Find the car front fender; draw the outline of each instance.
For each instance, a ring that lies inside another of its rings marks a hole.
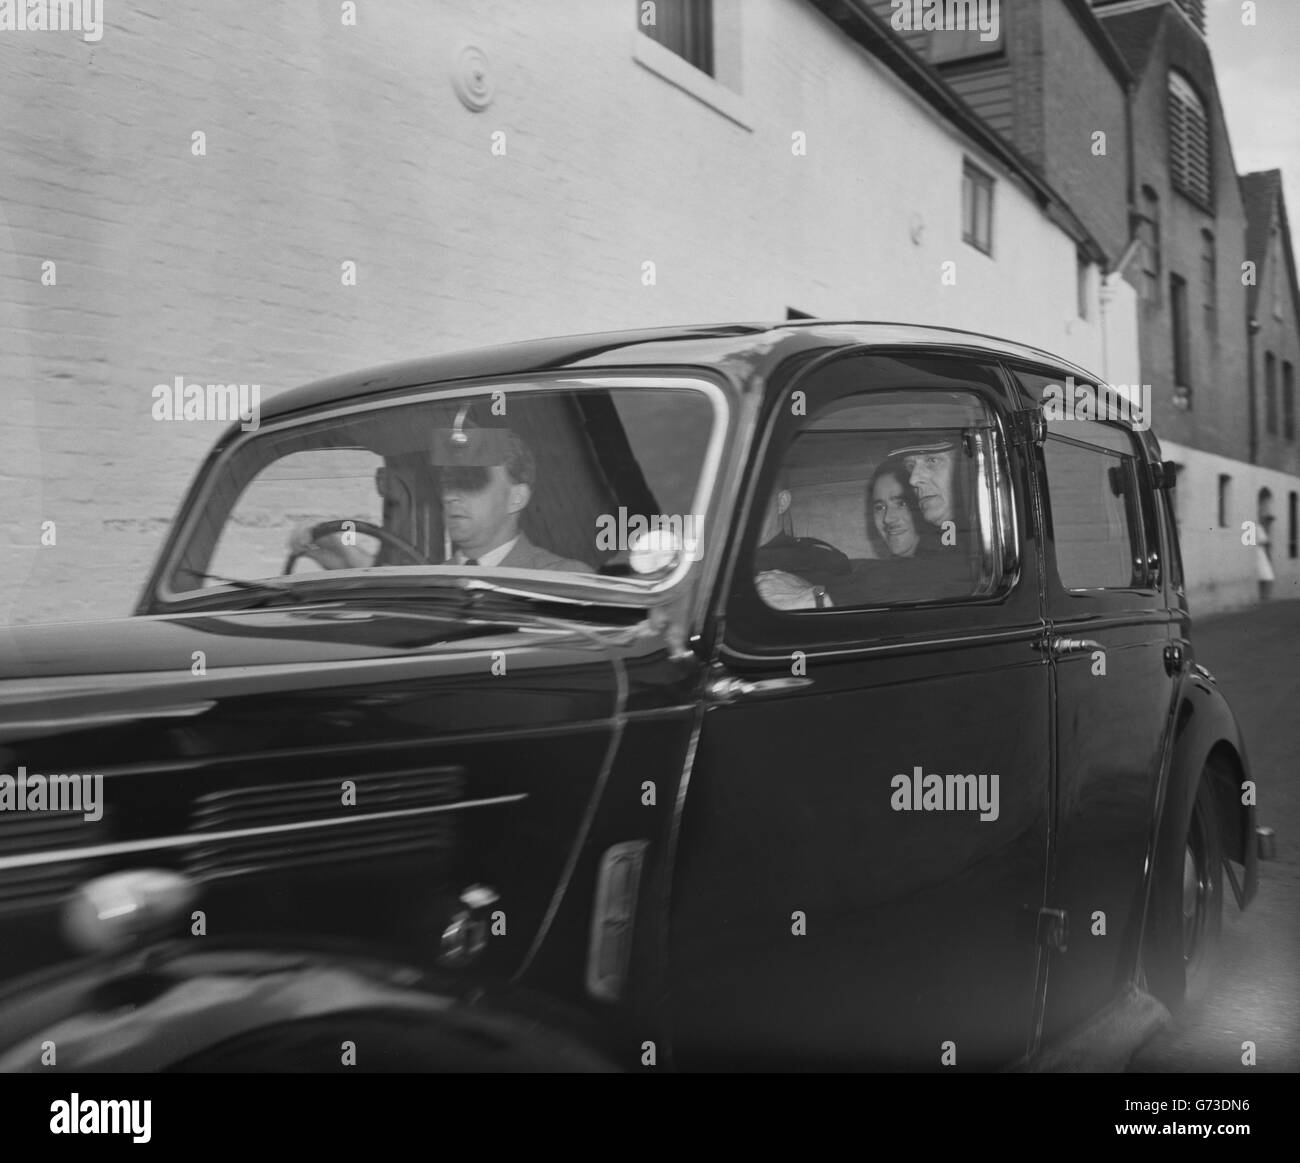
[[[435,989],[417,970],[357,958],[245,950],[174,954],[156,949],[106,965],[88,962],[54,982],[6,990],[4,1012],[13,1015],[0,1026],[0,1072],[148,1072],[178,1070],[378,1070],[607,1071],[613,1066],[570,1028],[505,995]]]

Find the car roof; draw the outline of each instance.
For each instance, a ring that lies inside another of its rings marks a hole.
[[[821,349],[839,347],[942,347],[1037,363],[1045,362],[1075,373],[1085,382],[1098,383],[1096,377],[1058,355],[1013,341],[950,328],[889,322],[800,320],[669,327],[572,335],[482,347],[403,361],[337,375],[275,394],[262,404],[263,422],[298,411],[424,385],[499,376],[510,377],[568,369],[592,374],[621,367],[673,366],[744,367],[761,374],[790,357]]]

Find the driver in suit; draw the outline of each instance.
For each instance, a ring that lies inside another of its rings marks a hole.
[[[436,462],[438,466],[444,526],[452,551],[447,563],[470,567],[499,567],[589,573],[592,568],[579,560],[563,558],[531,542],[520,528],[521,517],[530,502],[536,478],[536,462],[530,447],[512,430],[499,428],[463,428],[458,425],[453,431],[437,433]],[[331,534],[314,543],[310,538],[310,524],[297,527],[290,536],[290,550],[307,556],[326,569],[364,568],[375,563],[363,549],[343,542],[340,534]],[[383,495],[388,480],[376,478]]]

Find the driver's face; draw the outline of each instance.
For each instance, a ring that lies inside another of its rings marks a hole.
[[[453,547],[468,557],[476,557],[495,548],[515,535],[514,515],[522,508],[516,491],[524,486],[513,486],[503,465],[486,467],[470,466],[444,469],[442,476],[442,501],[444,522]]]

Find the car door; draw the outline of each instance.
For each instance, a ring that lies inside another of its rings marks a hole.
[[[1144,454],[1133,432],[1111,415],[1106,396],[1055,368],[1019,369],[1018,376],[1031,397],[1045,403],[1046,434],[1041,446],[1046,532],[1046,591],[1055,729],[1054,855],[1047,905],[1066,914],[1069,937],[1050,955],[1044,1035],[1063,1033],[1104,1004],[1126,978],[1134,956],[1142,918],[1144,877],[1175,685],[1173,643],[1178,634],[1161,597],[1159,541]]]
[[[1050,761],[1048,669],[1034,645],[1042,634],[1035,549],[1027,538],[1027,482],[1013,460],[1016,429],[997,369],[968,358],[903,352],[841,356],[804,373],[774,400],[725,588],[725,628],[683,806],[673,893],[670,994],[676,1058],[683,1066],[750,1067],[986,1068],[1019,1059],[1031,1044],[1037,967],[1036,922],[1044,891]],[[895,558],[867,505],[873,477],[945,444],[952,457],[949,520],[932,504],[928,517],[915,503],[925,465],[881,489],[904,497],[927,548]]]

